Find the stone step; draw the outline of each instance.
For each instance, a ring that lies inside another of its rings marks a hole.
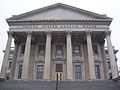
[[[59,81],[58,86],[58,90],[120,90],[120,88],[117,84],[117,83],[110,80],[95,80],[93,81]],[[6,81],[0,81],[0,90],[56,90],[56,81],[43,81],[31,80],[27,81],[19,80],[8,80]]]

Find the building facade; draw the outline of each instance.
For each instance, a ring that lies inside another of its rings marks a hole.
[[[106,38],[107,43],[109,58],[111,69],[111,76],[114,78],[118,77],[118,72],[112,45],[110,37],[110,33],[109,26],[113,19],[104,15],[101,15],[74,7],[59,3],[53,5],[42,8],[22,14],[13,16],[12,17],[7,19],[8,25],[9,23],[10,28],[8,32],[8,39],[3,60],[3,62],[1,70],[1,77],[5,78],[7,74],[8,63],[9,59],[9,55],[12,39],[13,37],[15,41],[15,47],[13,55],[13,60],[11,65],[10,74],[10,79],[36,80],[56,80],[56,76],[58,75],[60,80],[85,80],[108,79],[109,77],[108,62],[106,58],[106,52],[104,46],[105,40]]]

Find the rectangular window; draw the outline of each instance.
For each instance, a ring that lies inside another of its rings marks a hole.
[[[59,45],[57,46],[56,47],[56,56],[63,56],[63,46]]]
[[[45,56],[45,46],[41,45],[40,45],[38,49],[38,56]]]
[[[93,45],[93,54],[95,55],[99,54],[98,53],[97,45]]]
[[[109,60],[108,63],[108,68],[111,69],[111,65]]]
[[[21,79],[22,71],[22,65],[19,65],[18,72],[18,79]]]
[[[37,65],[37,79],[43,79],[43,65]]]
[[[14,52],[12,49],[9,53],[11,55],[13,55],[13,51]]]
[[[10,60],[8,68],[10,69],[12,64],[12,62]]]
[[[95,71],[96,79],[101,79],[100,70],[100,65],[95,65]]]
[[[81,65],[74,65],[75,69],[75,78],[76,80],[79,79],[77,80],[82,79],[82,70],[81,72],[82,68],[81,70]]]
[[[25,49],[25,45],[22,45],[21,48],[21,54],[24,54]]]
[[[74,45],[73,50],[73,56],[80,56],[80,45]]]
[[[62,72],[63,71],[62,68],[62,64],[56,64],[56,72]]]

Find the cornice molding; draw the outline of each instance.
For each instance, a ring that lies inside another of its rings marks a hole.
[[[112,21],[112,19],[75,19],[77,20],[73,19],[74,20],[70,19],[72,20],[68,19],[62,19],[64,20],[60,19],[56,20],[58,19],[46,19],[44,20],[7,20],[7,22],[52,22],[53,21],[64,22],[69,21],[67,22],[72,22],[76,21],[74,22],[79,21],[77,22],[82,21]]]

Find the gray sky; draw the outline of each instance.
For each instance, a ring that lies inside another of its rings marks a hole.
[[[66,4],[83,9],[94,12],[100,14],[108,14],[106,15],[110,17],[114,19],[113,20],[110,26],[110,30],[112,30],[112,32],[111,37],[113,46],[115,46],[115,50],[116,49],[120,50],[120,20],[120,10],[119,12],[120,6],[120,0],[0,0],[0,68],[2,63],[3,57],[3,51],[1,50],[4,50],[6,45],[7,39],[7,32],[9,29],[9,27],[5,20],[7,18],[11,17],[13,15],[18,15],[22,13],[37,9],[43,7],[53,4],[58,3],[62,3]],[[118,61],[119,67],[120,65],[120,51],[117,53]]]

